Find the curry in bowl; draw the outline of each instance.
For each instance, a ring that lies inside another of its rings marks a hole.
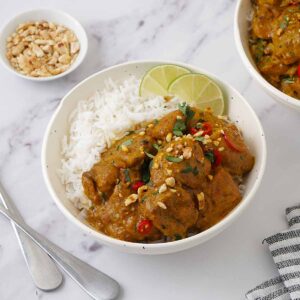
[[[155,119],[146,123],[139,123],[121,139],[117,141],[101,154],[101,159],[89,171],[82,173],[82,183],[85,195],[91,200],[92,204],[87,211],[86,219],[93,227],[109,236],[122,240],[136,242],[167,241],[177,240],[200,232],[214,225],[226,216],[243,199],[239,186],[244,175],[252,170],[254,163],[254,159],[237,127],[223,117],[214,116],[210,110],[203,111],[181,102],[178,110],[172,111],[160,119]]]
[[[300,0],[253,0],[253,11],[249,39],[249,45],[253,57],[259,70],[266,80],[283,92],[292,97],[300,99],[300,8]]]

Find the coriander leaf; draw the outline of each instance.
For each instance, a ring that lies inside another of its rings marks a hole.
[[[185,116],[186,114],[187,105],[186,102],[182,102],[184,103],[180,103],[178,104],[178,108]]]
[[[133,140],[131,139],[129,139],[125,141],[121,144],[127,146],[128,146],[132,144]]]
[[[183,159],[179,157],[169,156],[164,157],[170,162],[178,163],[182,161],[183,161]]]
[[[186,130],[186,125],[184,121],[180,119],[177,119],[173,128],[173,131],[174,135],[178,136],[182,136],[183,135],[183,131]]]
[[[194,174],[195,176],[199,174],[199,171],[197,167],[194,167],[192,171],[193,172],[193,176]]]
[[[129,130],[131,131],[127,131],[126,134],[126,135],[130,135],[136,132],[133,130]]]
[[[188,165],[189,166],[185,166],[187,167],[183,169],[179,172],[184,173],[189,173],[193,171],[193,168],[192,167]]]
[[[129,173],[129,169],[124,169],[125,182],[131,182],[130,174]]]
[[[155,156],[145,151],[144,152],[149,158],[153,159],[154,157]]]
[[[212,151],[208,151],[206,152],[205,153],[205,157],[213,164],[215,160],[215,157]]]
[[[186,122],[188,122],[192,119],[195,114],[195,112],[189,107],[191,106],[187,106],[186,113]]]
[[[154,142],[153,147],[158,151],[159,151],[161,147],[157,144],[155,143]]]
[[[181,240],[182,238],[183,237],[179,234],[175,234],[174,237],[175,235],[175,240]]]
[[[290,76],[286,76],[282,78],[282,82],[287,84],[291,84],[295,82],[295,78]]]
[[[203,142],[204,141],[204,137],[198,136],[200,137],[195,137],[195,141]]]

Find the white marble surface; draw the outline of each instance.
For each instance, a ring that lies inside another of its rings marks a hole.
[[[299,134],[300,122],[299,114],[273,101],[249,76],[236,51],[233,38],[233,17],[235,2],[231,0],[199,1],[99,0],[90,1],[72,0],[33,1],[1,0],[0,25],[21,10],[43,7],[59,8],[79,19],[88,31],[90,46],[88,55],[83,65],[74,73],[63,79],[47,83],[34,83],[18,78],[0,67],[0,179],[16,202],[28,223],[57,244],[117,279],[124,289],[120,299],[171,299],[175,300],[188,299],[242,299],[245,292],[258,283],[276,274],[267,250],[261,243],[263,238],[286,227],[284,216],[284,208],[299,201],[300,186],[299,182],[300,166],[299,162],[300,144]],[[243,93],[257,113],[263,124],[267,138],[268,156],[266,173],[261,186],[251,206],[238,221],[222,234],[205,244],[178,254],[150,257],[124,254],[102,247],[71,224],[58,210],[47,191],[42,178],[40,160],[41,144],[46,125],[63,95],[72,87],[87,76],[108,66],[124,61],[145,58],[173,59],[191,63],[215,73],[233,85]],[[68,277],[60,290],[50,293],[40,292],[33,286],[10,225],[4,218],[0,217],[0,300],[65,299],[90,299]]]

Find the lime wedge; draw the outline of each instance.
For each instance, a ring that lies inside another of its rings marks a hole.
[[[167,64],[169,65],[161,65],[151,68],[144,76],[141,82],[140,87],[139,94],[143,97],[147,97],[155,95],[166,96],[168,95],[168,88],[171,82],[175,80],[178,77],[184,74],[191,73],[188,69],[175,65]]]
[[[168,89],[169,94],[173,95],[193,106],[203,109],[210,107],[215,115],[221,115],[224,110],[224,98],[221,90],[217,84],[207,77],[201,74],[196,74],[186,74],[179,77],[173,81],[170,85]]]

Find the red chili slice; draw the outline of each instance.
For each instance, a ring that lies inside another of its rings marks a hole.
[[[297,75],[300,79],[300,65],[298,65],[297,71]]]
[[[146,235],[150,233],[152,229],[153,225],[151,220],[146,219],[139,221],[139,223],[137,225],[137,229],[139,233]]]
[[[144,185],[144,182],[142,181],[138,181],[132,184],[132,188],[136,193],[140,187]]]
[[[193,135],[197,133],[198,131],[199,130],[194,127],[191,127],[189,131],[191,135],[192,134]]]
[[[214,159],[213,167],[216,167],[220,165],[222,161],[222,156],[220,152],[216,149],[214,151],[213,149]]]
[[[230,148],[235,151],[240,152],[244,151],[243,150],[234,144],[226,134],[225,132],[223,135],[225,141],[229,148]]]
[[[209,122],[204,122],[202,125],[201,131],[202,129],[203,131],[202,136],[209,135],[211,135],[213,127],[212,126]]]

